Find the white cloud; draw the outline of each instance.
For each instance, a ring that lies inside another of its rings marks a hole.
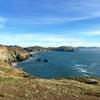
[[[94,36],[100,36],[100,30],[94,30],[92,31],[82,32],[83,35]]]
[[[2,44],[11,45],[18,45],[26,47],[27,46],[37,46],[35,45],[42,46],[47,46],[45,47],[54,46],[64,46],[62,45],[67,46],[75,46],[73,47],[80,46],[99,46],[100,42],[100,40],[97,44],[97,42],[92,42],[85,40],[72,37],[68,37],[64,35],[58,35],[54,34],[48,35],[44,33],[32,33],[16,34],[6,34],[8,33],[1,35],[0,39],[0,43]]]
[[[37,25],[41,24],[39,25],[46,24],[57,24],[71,22],[77,21],[81,21],[89,19],[91,19],[95,18],[100,17],[100,0],[85,0],[77,1],[69,0],[71,1],[66,0],[60,1],[62,0],[57,1],[59,0],[48,0],[50,1],[45,0],[41,0],[38,2],[39,1],[35,1],[35,2],[41,9],[38,8],[38,9],[34,11],[33,9],[31,13],[31,9],[29,14],[28,15],[26,11],[26,14],[25,13],[24,17],[21,18],[19,14],[19,18],[16,18],[16,15],[15,18],[9,18],[7,19],[9,23],[23,25],[21,24],[25,25],[25,24],[29,25],[31,24],[36,25],[37,23]],[[24,5],[22,6],[25,6],[26,9],[26,6],[25,5],[29,4],[30,5],[35,5],[31,3],[33,2],[26,1],[22,2],[24,1],[18,1],[16,3],[18,2],[20,5],[20,3]],[[6,20],[2,17],[0,17],[0,20]],[[26,15],[26,19],[25,16]]]
[[[3,28],[5,26],[2,24],[0,24],[0,28]]]
[[[17,24],[42,24],[40,25],[45,24],[56,24],[69,22],[80,21],[84,20],[89,19],[100,17],[100,0],[82,0],[80,1],[76,0],[78,1],[71,0],[67,1],[69,0],[41,0],[38,2],[39,1],[34,1],[34,4],[31,0],[30,2],[28,1],[22,1],[18,0],[14,3],[22,5],[21,7],[26,9],[27,8],[25,15],[22,16],[25,16],[21,18],[20,19],[20,14],[19,16],[18,14],[19,18],[8,18],[7,21],[8,23]],[[1,16],[0,18],[0,22],[3,21],[3,23],[6,19]],[[31,8],[29,7],[28,6],[30,6],[30,5],[36,8],[33,10],[28,8]],[[37,8],[37,4],[41,9],[38,8],[37,10],[36,6]],[[27,14],[27,11],[30,10],[29,14]],[[18,10],[20,10],[20,5],[19,8]],[[28,5],[27,7],[26,8],[27,3]],[[35,6],[33,5],[36,4]],[[26,19],[25,17],[26,16]]]
[[[5,22],[6,20],[4,17],[0,16],[0,22]]]
[[[0,16],[0,28],[3,28],[4,26],[4,24],[6,20],[4,17]]]
[[[41,16],[43,17],[37,17],[39,16],[34,17],[30,16],[30,18],[12,18],[8,19],[8,22],[12,24],[17,24],[22,25],[20,24],[27,25],[37,25],[41,24],[39,25],[48,24],[58,24],[71,22],[80,21],[91,19],[100,17],[100,12],[96,12],[89,14],[88,12],[88,15],[79,16],[73,17],[75,16],[72,17],[68,16],[70,17],[65,16],[61,17],[57,16],[59,17],[52,16],[54,17],[45,17]]]

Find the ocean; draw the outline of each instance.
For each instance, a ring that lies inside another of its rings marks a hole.
[[[73,77],[80,76],[87,76],[96,77],[100,77],[100,49],[96,48],[92,49],[81,49],[75,52],[36,52],[32,53],[33,56],[29,58],[29,59],[23,62],[18,64],[19,68],[20,67],[26,72],[31,75],[42,78],[48,79],[52,79],[63,78],[70,77],[75,76]],[[46,60],[48,61],[43,61]]]

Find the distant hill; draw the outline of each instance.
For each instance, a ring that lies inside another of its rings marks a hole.
[[[28,47],[23,49],[26,50],[30,52],[43,51],[60,51],[69,52],[73,52],[77,49],[69,46],[68,46],[54,47],[47,47],[49,48],[37,46],[32,46],[34,47]]]

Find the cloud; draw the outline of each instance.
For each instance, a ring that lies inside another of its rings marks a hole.
[[[0,16],[0,22],[5,22],[6,20],[4,17]]]
[[[82,31],[87,29],[91,26],[97,27],[100,26],[98,23],[100,18],[100,0],[54,0],[29,0],[14,0],[13,3],[9,2],[12,6],[7,10],[3,10],[5,17],[1,16],[0,17],[0,28],[5,28],[4,31],[8,31],[12,33],[6,33],[0,32],[0,43],[11,44],[9,45],[15,44],[23,46],[30,46],[34,45],[49,46],[71,45],[72,46],[99,46],[100,42],[100,41],[96,42],[95,41],[97,37],[95,38],[93,38],[95,36],[100,36],[100,31],[98,30],[94,30],[83,32]],[[68,32],[72,34],[71,35],[58,32],[60,33],[58,34],[51,34],[49,33],[48,32],[56,30],[56,33],[60,30],[65,32],[68,28]],[[33,31],[33,30],[38,32],[39,31],[47,31],[47,32],[47,33],[16,33],[16,31],[22,31],[29,32]],[[90,41],[85,38],[91,38]],[[86,23],[87,21],[85,23],[85,20],[88,20],[88,23]],[[5,6],[9,3],[6,3],[6,5],[4,2]],[[92,20],[96,18],[99,18],[95,20]],[[77,23],[79,21],[82,23]],[[51,25],[52,26],[47,26],[47,25]],[[13,34],[12,32],[13,30]]]
[[[26,25],[37,25],[41,24],[39,25],[48,24],[58,24],[67,23],[71,22],[82,21],[90,19],[99,18],[100,16],[100,12],[97,12],[93,13],[89,15],[80,16],[74,17],[65,17],[67,16],[59,17],[60,16],[56,17],[55,16],[53,17],[42,17],[44,16],[40,17],[36,16],[37,17],[32,16],[29,18],[8,18],[8,23],[13,24],[18,24],[23,25],[21,24]]]
[[[4,25],[2,24],[0,24],[0,28],[4,28]]]
[[[91,30],[93,31],[81,32],[81,34],[91,36],[100,36],[100,30]]]
[[[100,0],[82,0],[84,1],[76,0],[78,1],[72,0],[48,0],[39,0],[35,1],[29,0],[31,1],[23,0],[14,0],[13,5],[14,5],[12,9],[13,9],[14,12],[19,12],[18,15],[13,15],[15,16],[9,14],[9,16],[13,16],[6,19],[9,24],[27,25],[36,25],[51,24],[49,25],[55,24],[59,24],[71,22],[80,21],[91,19],[98,18],[100,17]],[[0,20],[4,21],[5,19],[2,17],[0,17]]]
[[[6,19],[4,17],[0,16],[0,28],[4,28],[4,26]]]
[[[10,34],[4,33],[6,34],[2,34],[0,38],[0,43],[8,45],[18,45],[26,47],[27,46],[37,46],[35,45],[42,46],[47,46],[45,47],[53,46],[57,46],[55,47],[60,46],[64,46],[62,45],[67,46],[75,46],[73,47],[82,46],[99,46],[100,42],[100,41],[96,42],[91,42],[86,40],[80,39],[74,37],[70,37],[63,35],[50,34],[40,33],[32,33],[16,34]]]
[[[50,25],[55,24],[60,24],[72,22],[81,21],[94,18],[98,17],[98,15],[96,16],[95,14],[94,16],[90,16],[80,17],[71,17],[73,18],[69,17],[70,18],[66,17],[40,17],[26,18],[12,18],[8,19],[8,23],[13,24],[14,24],[17,25],[15,24],[22,25],[47,25],[45,24],[49,25],[50,23]]]

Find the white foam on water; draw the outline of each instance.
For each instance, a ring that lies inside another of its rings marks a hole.
[[[87,73],[87,70],[83,68],[74,68],[77,70],[83,73]]]
[[[80,67],[78,68],[74,68],[77,70],[82,70],[84,69]]]
[[[80,64],[75,64],[74,67],[82,67],[82,65]]]
[[[87,65],[76,64],[74,67],[76,67],[74,69],[78,71],[83,73],[87,73],[87,69],[83,68]]]
[[[83,69],[80,69],[82,70],[78,70],[83,73],[87,73],[87,70]]]

